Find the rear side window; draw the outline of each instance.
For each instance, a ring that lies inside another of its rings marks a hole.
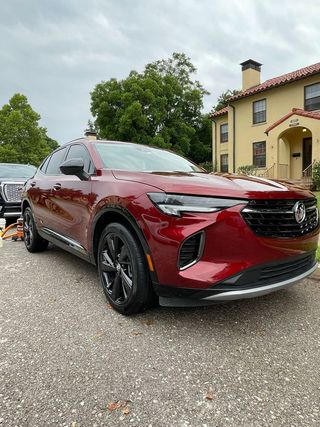
[[[79,144],[76,144],[71,146],[67,155],[67,160],[75,158],[79,158],[83,160],[84,164],[84,171],[90,174],[93,173],[94,169],[90,156],[88,152],[85,147]]]
[[[64,148],[52,154],[47,167],[46,172],[47,175],[60,175],[61,173],[60,169],[59,168],[61,164],[64,160],[66,153],[66,148]]]
[[[51,157],[49,156],[43,163],[40,168],[40,169],[42,173],[46,173],[46,169],[48,164]]]

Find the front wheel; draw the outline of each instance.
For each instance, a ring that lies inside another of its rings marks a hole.
[[[145,256],[139,243],[131,232],[123,225],[119,223],[110,223],[104,230],[101,236],[98,249],[98,265],[100,278],[104,292],[110,304],[119,312],[126,315],[133,314],[141,311],[151,305],[154,300],[153,290],[151,286],[149,276],[146,265]]]
[[[40,252],[46,250],[48,246],[48,241],[42,238],[39,234],[37,230],[36,226],[31,209],[28,206],[23,213],[23,224],[24,240],[26,248],[30,252]]]

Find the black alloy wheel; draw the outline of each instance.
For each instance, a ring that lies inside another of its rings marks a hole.
[[[104,247],[101,253],[102,258],[101,263],[101,268],[106,290],[114,302],[118,304],[125,304],[131,295],[133,282],[133,267],[128,248],[125,242],[115,233],[109,233],[107,236]]]
[[[27,248],[31,246],[33,241],[33,222],[31,214],[31,213],[28,209],[25,211],[24,218],[24,222],[23,226],[24,234],[24,238],[25,244]]]
[[[154,297],[146,265],[145,256],[139,243],[133,234],[124,225],[117,223],[112,223],[106,227],[101,237],[98,250],[98,263],[100,279],[106,296],[111,305],[118,311],[123,314],[132,314],[138,312],[151,305]]]
[[[23,213],[23,224],[24,240],[26,248],[30,252],[40,252],[46,250],[48,246],[48,241],[41,237],[38,232],[30,207],[27,207]]]

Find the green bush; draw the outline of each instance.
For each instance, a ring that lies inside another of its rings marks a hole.
[[[210,172],[214,172],[215,171],[213,167],[213,163],[210,161],[205,161],[207,162],[200,163],[200,166],[206,170],[206,171],[210,173]]]
[[[317,190],[320,190],[320,162],[315,162],[312,169],[312,177],[313,183]]]
[[[243,175],[256,175],[256,168],[252,165],[244,165],[246,166],[242,166],[238,167],[237,172],[238,174]]]

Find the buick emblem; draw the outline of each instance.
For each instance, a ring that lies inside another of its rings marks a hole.
[[[305,220],[306,216],[306,208],[303,202],[299,201],[294,205],[293,210],[293,212],[297,223],[301,223]]]

